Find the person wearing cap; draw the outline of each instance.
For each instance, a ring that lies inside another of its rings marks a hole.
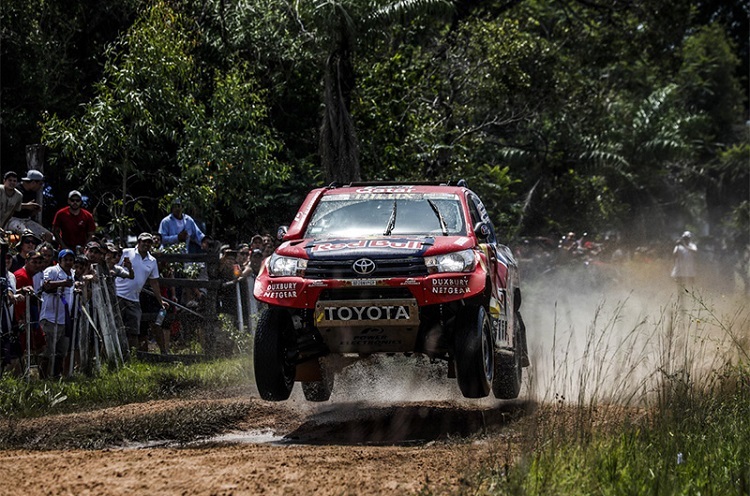
[[[15,248],[18,254],[11,260],[10,270],[14,272],[24,266],[26,263],[28,253],[36,250],[41,241],[32,231],[26,229],[22,234]]]
[[[87,257],[89,264],[86,274],[82,274],[82,276],[92,276],[83,279],[86,280],[91,279],[98,280],[98,276],[97,271],[100,269],[104,269],[104,260],[106,252],[98,241],[92,240],[87,243],[83,254]]]
[[[673,257],[674,263],[671,273],[671,277],[682,287],[688,287],[693,285],[695,279],[696,273],[697,246],[692,240],[693,237],[691,231],[685,231],[677,241],[673,251]]]
[[[52,231],[62,247],[74,250],[79,246],[83,247],[90,240],[96,229],[96,225],[92,213],[82,207],[82,195],[78,190],[72,190],[68,196],[68,206],[62,208],[55,214],[52,225]]]
[[[250,246],[251,251],[257,249],[261,251],[262,253],[263,245],[264,245],[263,236],[259,234],[254,234],[251,239]]]
[[[31,210],[38,209],[39,205],[34,202],[30,202],[24,203],[22,193],[17,190],[18,176],[16,172],[8,171],[3,175],[3,188],[0,194],[0,228],[6,229],[10,219],[13,214],[24,209]]]
[[[47,371],[50,377],[58,376],[63,368],[63,360],[67,355],[69,340],[66,336],[66,321],[69,317],[73,300],[74,280],[73,266],[75,261],[75,253],[69,249],[62,249],[58,255],[59,263],[44,270],[42,281],[42,303],[40,315],[41,324],[47,340],[47,346],[44,354],[47,361]]]
[[[111,277],[119,277],[133,279],[134,275],[133,269],[131,264],[129,269],[117,264],[121,256],[121,251],[112,243],[107,243],[106,246],[107,251],[105,255],[105,259],[106,267]]]
[[[42,173],[32,169],[28,171],[26,177],[21,178],[21,184],[15,187],[22,194],[22,200],[21,209],[13,212],[8,222],[7,229],[20,235],[23,231],[30,230],[40,239],[46,241],[51,241],[53,237],[51,232],[40,224],[32,219],[33,215],[41,211],[42,207],[37,201],[37,197],[44,185],[44,177]]]
[[[159,281],[159,273],[157,259],[149,253],[153,242],[151,234],[146,232],[138,235],[136,247],[124,249],[119,264],[128,269],[132,268],[134,275],[133,279],[115,278],[115,289],[122,318],[126,331],[129,348],[137,348],[139,344],[140,325],[142,314],[140,302],[140,293],[147,281],[150,285],[153,293],[162,308],[168,309],[169,305],[162,299]]]
[[[161,235],[163,247],[185,242],[187,253],[199,253],[206,250],[208,241],[205,235],[198,226],[192,217],[183,213],[181,201],[179,198],[174,198],[171,204],[171,213],[162,219],[158,231]]]

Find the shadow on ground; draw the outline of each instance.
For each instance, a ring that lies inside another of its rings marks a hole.
[[[375,406],[371,404],[354,403],[333,405],[310,416],[298,427],[283,437],[286,442],[296,444],[343,445],[379,445],[418,444],[454,437],[464,437],[501,428],[534,410],[535,402],[518,400],[498,403],[487,407],[468,406],[456,403],[431,403],[427,404]]]

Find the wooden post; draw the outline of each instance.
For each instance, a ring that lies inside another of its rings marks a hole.
[[[206,302],[206,314],[204,338],[204,351],[208,357],[215,358],[217,354],[216,341],[220,324],[218,316],[218,299],[220,286],[207,287]],[[206,265],[208,277],[210,281],[219,281],[219,245],[217,244],[211,247],[209,256]]]
[[[27,170],[37,170],[44,174],[44,162],[46,147],[40,144],[26,145],[26,152]],[[42,214],[43,208],[38,212],[33,214],[32,219],[37,223],[42,224]],[[43,207],[43,188],[37,191],[36,203]]]

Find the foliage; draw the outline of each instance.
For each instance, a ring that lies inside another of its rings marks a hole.
[[[725,379],[737,387],[725,399],[710,396],[693,398],[688,409],[665,413],[668,417],[651,422],[642,416],[643,421],[627,422],[622,428],[610,433],[600,433],[584,444],[568,439],[549,440],[549,447],[537,451],[503,477],[498,477],[494,480],[498,494],[693,494],[697,493],[744,494],[750,486],[750,465],[748,461],[750,441],[750,395],[748,369],[739,368],[731,371]]]
[[[168,151],[176,146],[183,121],[195,112],[194,103],[190,96],[193,85],[194,63],[189,54],[191,42],[185,30],[184,21],[163,3],[157,2],[134,24],[123,39],[108,49],[103,79],[96,84],[96,97],[85,106],[83,114],[77,118],[64,119],[54,115],[49,116],[44,126],[44,142],[59,151],[61,163],[68,162],[69,177],[78,179],[86,190],[102,195],[119,183],[120,209],[128,203],[138,204],[142,199],[132,195],[131,185],[136,179],[160,188],[166,186],[176,170]],[[112,212],[117,223],[128,226],[121,213]],[[114,182],[103,182],[104,177],[116,178]]]
[[[727,181],[720,155],[741,141],[741,106],[748,103],[741,91],[747,41],[738,35],[748,23],[741,7],[720,2],[678,3],[662,0],[605,3],[547,0],[502,2],[380,1],[256,2],[179,0],[175,2],[114,1],[88,15],[86,0],[73,0],[71,8],[12,0],[3,4],[3,97],[3,158],[23,156],[22,143],[40,130],[30,128],[46,112],[41,132],[52,153],[50,177],[88,190],[102,223],[115,231],[152,230],[161,214],[159,199],[171,194],[182,194],[195,215],[208,223],[210,233],[236,241],[287,223],[308,188],[333,179],[420,180],[487,177],[487,171],[507,171],[497,177],[489,213],[511,232],[532,235],[583,224],[588,232],[634,227],[642,240],[706,220],[714,230],[741,201],[742,183]],[[75,34],[83,28],[87,42]]]
[[[253,335],[243,330],[239,330],[237,325],[232,318],[225,314],[219,314],[219,318],[221,329],[223,334],[228,337],[231,342],[233,348],[230,354],[238,354],[241,356],[246,356],[251,352],[253,341]]]
[[[0,8],[0,56],[2,63],[0,102],[0,116],[2,116],[0,160],[5,169],[24,170],[25,146],[40,142],[39,120],[45,112],[67,114],[75,112],[81,102],[91,97],[91,86],[101,75],[104,50],[130,26],[143,4],[142,0],[114,0],[101,4],[86,0],[71,0],[64,3],[39,0],[6,0]],[[56,186],[64,179],[64,175],[55,170],[46,170],[46,174]]]
[[[289,176],[289,168],[275,160],[274,155],[280,148],[280,143],[274,139],[271,130],[263,123],[266,113],[262,92],[258,90],[245,65],[241,63],[224,74],[218,74],[213,83],[214,92],[209,106],[197,110],[185,124],[185,142],[176,155],[182,170],[176,191],[180,196],[190,199],[193,207],[199,212],[213,212],[211,220],[214,225],[224,222],[236,222],[242,219],[245,212],[267,208],[272,204],[273,199],[264,194],[272,185],[285,181]]]
[[[224,73],[217,73],[210,83],[212,93],[209,102],[199,102],[200,93],[205,90],[192,54],[194,43],[187,20],[163,3],[157,2],[129,31],[125,38],[109,50],[104,79],[97,84],[97,97],[86,106],[81,118],[62,119],[52,115],[45,125],[45,142],[60,151],[60,160],[71,160],[70,176],[80,179],[86,187],[103,196],[113,185],[101,182],[104,177],[118,177],[120,184],[119,203],[110,203],[112,221],[122,228],[132,227],[133,219],[123,213],[123,206],[131,205],[134,209],[147,198],[156,203],[152,188],[148,197],[133,196],[132,190],[148,192],[144,186],[174,189],[188,200],[188,204],[200,212],[210,212],[214,224],[241,219],[247,210],[267,205],[269,199],[260,194],[267,185],[284,181],[289,171],[276,162],[272,156],[280,147],[261,120],[267,116],[263,100],[245,65],[238,64]]]
[[[362,1],[320,1],[315,9],[323,15],[318,17],[323,39],[328,48],[325,63],[323,120],[320,132],[320,158],[328,181],[350,182],[361,178],[358,144],[354,124],[351,117],[352,94],[356,89],[355,52],[366,48],[364,33],[379,33],[381,29],[397,22],[406,22],[421,15],[442,15],[452,7],[446,0],[428,0],[389,2],[368,9]]]

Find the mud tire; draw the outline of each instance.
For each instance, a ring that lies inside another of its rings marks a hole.
[[[488,395],[492,386],[495,367],[493,345],[490,322],[485,309],[481,306],[467,306],[458,314],[454,343],[454,351],[457,379],[460,391],[467,398],[482,398]]]
[[[495,372],[492,387],[494,396],[499,399],[514,399],[519,396],[522,382],[522,360],[524,353],[525,339],[523,335],[523,324],[520,315],[517,311],[514,320],[514,337],[515,349],[511,352],[500,352],[495,355]]]
[[[291,316],[286,309],[272,307],[267,309],[261,314],[255,336],[254,345],[254,369],[256,384],[261,397],[268,401],[282,401],[288,399],[293,388],[296,369],[296,365],[288,360],[293,355],[295,343],[294,330]]]

